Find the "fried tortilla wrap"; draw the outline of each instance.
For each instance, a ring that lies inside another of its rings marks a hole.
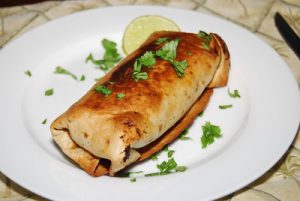
[[[112,70],[103,77],[80,99],[52,123],[50,128],[54,140],[66,155],[74,161],[83,169],[92,176],[100,176],[106,174],[112,175],[134,162],[146,159],[176,139],[184,129],[188,127],[207,104],[212,93],[212,88],[226,86],[230,66],[229,53],[223,40],[217,34],[209,33],[209,40],[192,33],[160,31],[154,33],[143,43],[141,47],[129,55]],[[166,38],[170,41],[179,40],[175,60],[179,62],[186,60],[187,64],[183,75],[179,75],[171,62],[156,56],[156,62],[149,68],[143,67],[142,71],[147,73],[147,79],[135,80],[132,75],[136,61],[148,51],[156,52],[164,47],[165,43],[156,43],[159,38]],[[108,95],[100,93],[95,89],[100,86],[104,86],[112,92]],[[126,95],[121,99],[116,96],[121,93]]]

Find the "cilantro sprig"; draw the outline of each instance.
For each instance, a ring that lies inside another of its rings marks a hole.
[[[25,75],[27,75],[29,77],[33,76],[32,75],[31,71],[30,70],[26,70],[25,72],[24,70]]]
[[[209,145],[215,142],[215,138],[219,138],[223,135],[221,135],[221,130],[219,126],[214,125],[209,122],[206,122],[202,127],[203,134],[201,138],[202,148],[206,148]]]
[[[86,63],[89,62],[93,63],[95,65],[100,66],[98,67],[104,71],[107,71],[114,67],[114,65],[122,59],[122,58],[118,52],[117,49],[117,44],[114,42],[110,40],[104,38],[101,42],[102,45],[105,51],[102,59],[96,60],[92,54],[92,53],[89,54],[85,61]]]
[[[110,95],[112,92],[110,89],[103,85],[99,85],[101,86],[96,86],[95,89],[98,93],[103,94],[106,96]]]
[[[71,76],[73,79],[77,80],[77,76],[72,73],[64,68],[60,66],[57,66],[55,69],[54,73],[57,74],[62,74]]]
[[[160,44],[165,42],[169,40],[169,38],[167,37],[162,37],[158,38],[155,42],[156,45],[160,45]]]
[[[187,140],[191,140],[191,138],[187,136],[188,134],[188,128],[184,130],[179,137],[180,140],[186,141]]]
[[[179,77],[183,77],[184,75],[185,70],[188,66],[187,60],[179,61],[175,61],[176,56],[177,52],[177,49],[180,39],[174,39],[176,40],[172,40],[165,43],[162,48],[157,51],[156,52],[156,56],[157,56],[164,60],[169,61],[172,65],[176,72]]]
[[[227,90],[229,96],[232,98],[240,98],[241,97],[238,90],[236,89],[232,92],[230,92],[229,88],[228,91]]]
[[[219,109],[225,109],[232,108],[234,106],[232,104],[228,104],[226,105],[219,105]]]
[[[48,89],[44,92],[45,97],[46,96],[52,96],[54,92],[54,89],[52,88]]]
[[[132,77],[135,81],[144,80],[148,79],[148,75],[147,72],[142,72],[142,67],[147,67],[149,68],[156,63],[156,61],[154,53],[150,51],[147,51],[140,57],[135,61],[133,69]]]
[[[156,52],[156,56],[157,56],[164,60],[171,62],[173,62],[176,56],[177,48],[177,47],[179,43],[179,39],[174,39],[176,40],[172,40],[165,43],[162,48],[161,48],[157,51]]]
[[[209,34],[203,31],[199,31],[197,35],[198,37],[204,40],[205,41],[201,43],[202,47],[207,50],[209,51],[210,49],[209,43],[210,43],[212,36]]]

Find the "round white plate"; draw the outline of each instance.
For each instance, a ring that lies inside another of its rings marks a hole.
[[[52,200],[142,200],[212,200],[228,194],[248,184],[263,174],[279,160],[291,143],[296,133],[300,117],[300,100],[297,85],[287,66],[274,50],[246,30],[226,21],[199,13],[185,10],[162,7],[140,6],[127,6],[90,10],[57,19],[28,32],[10,43],[0,53],[0,89],[1,93],[0,116],[0,170],[6,175],[29,190]],[[114,178],[106,176],[95,178],[89,176],[66,158],[52,140],[49,126],[52,121],[90,88],[98,77],[105,74],[90,63],[85,64],[85,59],[91,51],[96,58],[102,58],[103,52],[100,41],[104,38],[116,41],[120,48],[122,35],[127,25],[136,17],[149,14],[162,15],[176,22],[184,32],[196,32],[200,30],[218,33],[227,43],[231,56],[232,66],[228,86],[216,90],[203,116],[198,118],[189,130],[189,136],[193,139],[188,141],[178,140],[169,147],[175,151],[174,157],[178,164],[188,166],[186,172],[154,177],[144,177],[143,174],[158,171],[155,165],[166,159],[166,154],[162,151],[158,161],[148,161],[134,167],[131,171],[143,171],[142,174],[136,175],[137,181],[133,183],[127,178]],[[205,149],[201,148],[202,125],[208,120],[222,129],[222,137]],[[53,74],[54,68],[60,65],[78,76],[85,75],[86,81],[77,81],[68,76]],[[233,91],[236,88],[242,97],[234,99],[228,96],[227,90]],[[233,104],[232,108],[225,110],[219,110],[218,105]],[[45,96],[44,91],[52,87],[54,91],[53,96]],[[31,78],[24,74],[28,69],[32,72]],[[43,119],[47,119],[46,124],[42,124]]]

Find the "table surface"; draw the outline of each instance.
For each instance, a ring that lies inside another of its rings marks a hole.
[[[102,7],[122,5],[160,5],[172,7],[178,7],[217,16],[224,18],[244,27],[262,39],[277,51],[287,64],[300,86],[300,61],[284,41],[274,25],[274,14],[279,11],[300,36],[300,0],[69,0],[67,1],[49,1],[26,5],[0,8],[0,48],[4,47],[8,42],[13,40],[33,28],[59,17],[87,9]],[[297,136],[287,152],[273,168],[248,186],[221,199],[223,201],[272,201],[276,200],[287,201],[300,201],[300,133],[298,129]],[[46,199],[27,190],[12,181],[0,172],[0,200],[46,200]]]

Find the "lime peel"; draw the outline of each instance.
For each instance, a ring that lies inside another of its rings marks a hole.
[[[122,47],[125,54],[129,54],[135,50],[140,47],[140,46],[153,32],[160,31],[180,31],[179,27],[176,23],[169,19],[162,16],[154,15],[148,15],[144,16],[141,16],[136,18],[132,21],[130,23],[125,30],[123,37],[122,43]]]

